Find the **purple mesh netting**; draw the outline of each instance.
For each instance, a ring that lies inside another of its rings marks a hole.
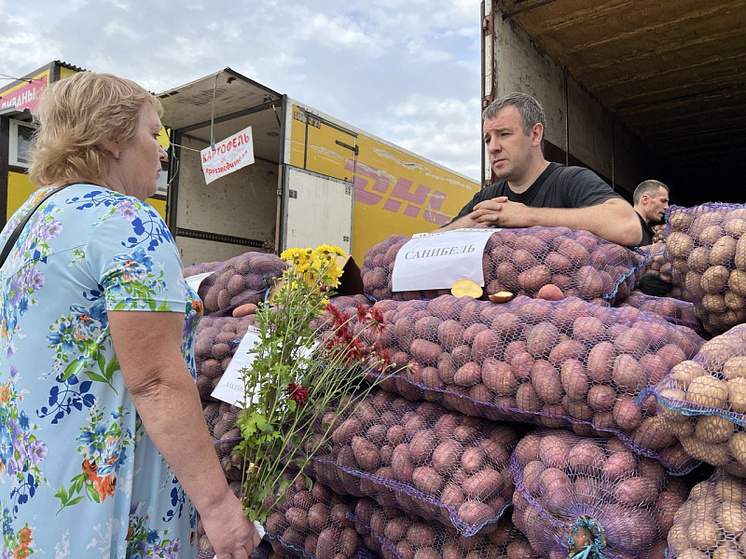
[[[409,365],[408,369],[387,375],[380,386],[414,401],[428,400],[465,414],[500,421],[516,421],[572,429],[583,436],[602,434],[618,436],[638,452],[661,460],[672,472],[683,473],[696,465],[656,417],[655,398],[634,401],[644,389],[655,385],[675,365],[695,355],[703,340],[689,328],[673,325],[661,317],[632,308],[607,308],[574,298],[556,302],[519,297],[504,305],[445,295],[429,301],[380,301],[372,308],[382,313],[386,327],[379,341],[397,366]]]
[[[720,467],[734,475],[746,477],[746,325],[739,325],[707,341],[693,358],[679,363],[655,386],[644,391],[640,397],[655,396],[661,409],[659,415],[663,426],[679,440],[688,454],[701,461]]]
[[[541,557],[577,557],[594,539],[599,550],[607,559],[618,558],[658,559],[664,557],[667,534],[673,522],[674,515],[687,498],[688,490],[681,479],[669,476],[657,461],[636,455],[614,437],[608,439],[583,437],[561,430],[540,429],[528,434],[519,442],[511,458],[511,469],[515,482],[513,521]],[[585,545],[570,535],[578,524],[599,527],[598,538],[591,536]]]
[[[497,229],[486,244],[482,264],[486,294],[504,291],[533,296],[546,284],[555,284],[567,297],[578,297],[599,303],[620,301],[628,296],[639,278],[639,273],[646,255],[604,240],[587,231],[558,227],[531,227],[523,229]],[[391,299],[403,300],[416,299],[430,299],[449,292],[449,290],[393,292],[391,278],[396,255],[410,238],[400,235],[395,235],[370,249],[365,256],[361,270],[365,293],[376,300]]]
[[[746,206],[738,204],[710,203],[690,208],[671,206],[667,212],[666,245],[666,259],[672,263],[672,280],[681,287],[683,299],[693,302],[696,316],[701,320],[706,331],[712,335],[717,335],[746,320],[746,235]]]

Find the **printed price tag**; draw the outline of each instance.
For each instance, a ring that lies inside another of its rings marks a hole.
[[[246,333],[240,342],[225,372],[210,396],[243,409],[247,405],[252,403],[245,401],[246,395],[244,382],[240,370],[251,366],[256,356],[248,351],[259,343],[258,329],[250,326]]]

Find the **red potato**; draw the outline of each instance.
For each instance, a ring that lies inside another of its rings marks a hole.
[[[457,318],[438,317],[438,343],[442,337],[453,349],[446,353],[442,345],[435,365],[429,350],[395,354],[394,359],[414,364],[408,376],[394,376],[384,386],[412,398],[427,399],[463,413],[501,420],[508,419],[557,427],[572,426],[577,432],[589,435],[596,433],[623,434],[636,451],[644,449],[660,455],[681,456],[668,447],[680,445],[674,438],[662,438],[646,419],[657,413],[653,398],[648,398],[638,414],[622,413],[617,403],[631,399],[660,379],[682,358],[695,353],[703,341],[691,330],[674,326],[662,319],[635,309],[617,309],[593,305],[578,299],[567,299],[555,302],[520,297],[499,307],[479,300],[461,303]],[[434,326],[436,321],[424,321],[431,309],[443,309],[452,314],[458,298],[442,296],[418,308],[414,320]],[[403,307],[416,301],[400,304],[397,316],[403,316]],[[445,336],[446,326],[454,334]]]
[[[516,486],[513,502],[515,526],[528,535],[535,551],[543,557],[566,557],[567,536],[578,522],[578,511],[595,522],[607,536],[606,544],[608,553],[625,557],[659,557],[666,546],[666,537],[671,520],[671,509],[680,507],[686,497],[686,488],[680,481],[665,474],[658,463],[648,458],[636,458],[618,438],[591,438],[578,436],[566,431],[541,429],[530,433],[530,445],[519,443],[513,457]],[[558,445],[568,449],[563,460]],[[633,535],[625,539],[624,532]]]
[[[394,505],[433,520],[453,521],[465,536],[472,535],[485,527],[483,522],[475,524],[459,514],[466,498],[482,495],[487,499],[480,511],[489,510],[493,521],[499,517],[508,502],[513,480],[508,472],[508,454],[518,437],[511,428],[452,413],[430,402],[413,403],[396,397],[383,407],[383,398],[375,393],[360,404],[354,414],[357,423],[348,419],[339,423],[344,435],[332,434],[332,448],[314,457],[313,476],[338,491],[354,495],[370,494],[384,506]],[[366,426],[360,415],[368,415],[377,406],[379,414]],[[339,445],[334,442],[348,439],[350,444]],[[388,429],[384,424],[384,416],[390,416]],[[352,428],[359,425],[359,433],[351,434]],[[397,444],[387,444],[391,437]]]

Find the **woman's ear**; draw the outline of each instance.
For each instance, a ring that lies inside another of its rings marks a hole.
[[[101,144],[104,150],[110,153],[114,159],[119,160],[121,156],[121,150],[117,142],[109,140],[102,140]]]

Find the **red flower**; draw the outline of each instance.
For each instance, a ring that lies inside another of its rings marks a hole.
[[[347,318],[343,315],[335,305],[329,303],[324,307],[326,311],[332,314],[336,325],[339,326],[344,324],[347,322]]]
[[[293,382],[288,385],[287,391],[290,398],[295,401],[298,405],[302,405],[306,403],[308,398],[308,390],[304,387]]]

